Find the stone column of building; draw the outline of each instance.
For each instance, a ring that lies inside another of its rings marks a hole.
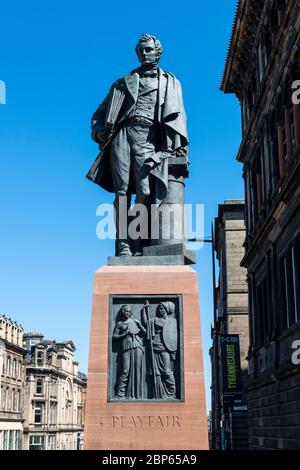
[[[25,379],[25,372],[24,359],[26,352],[23,348],[23,327],[4,315],[0,315],[0,320],[0,450],[20,450],[22,447],[22,440],[23,426],[22,411],[24,399],[23,395]]]
[[[245,207],[244,201],[236,200],[228,200],[219,206],[218,216],[215,221],[215,250],[219,265],[219,283],[217,291],[217,321],[216,330],[213,336],[213,344],[211,353],[213,374],[212,397],[212,415],[213,427],[216,433],[218,426],[216,420],[221,419],[219,448],[226,450],[247,449],[247,415],[245,399],[241,396],[229,401],[223,386],[224,380],[222,376],[224,358],[220,357],[220,339],[228,335],[238,335],[240,348],[241,384],[240,392],[247,381],[248,373],[247,353],[249,344],[248,327],[248,289],[246,277],[246,270],[239,265],[244,255],[245,225],[244,215]],[[218,346],[218,359],[217,364],[212,350]],[[219,390],[217,390],[216,383],[220,383]],[[215,413],[219,406],[219,416]]]
[[[246,388],[249,419],[249,449],[300,449],[300,361],[297,346],[300,335],[300,140],[300,104],[294,99],[295,85],[300,78],[300,1],[274,0],[263,2],[256,0],[238,0],[237,8],[221,88],[226,93],[234,93],[242,104],[246,101],[248,119],[243,128],[242,140],[237,159],[243,164],[246,184],[247,224],[245,255],[241,264],[248,270],[249,288],[250,343],[249,350],[249,380]],[[257,190],[249,173],[256,165],[258,157],[261,161],[263,194],[260,208],[257,203]],[[246,98],[254,89],[256,96],[255,102],[250,105]],[[259,49],[263,50],[264,60],[259,63]],[[252,73],[258,78],[255,82],[251,81]],[[272,31],[272,35],[262,33],[267,31]]]

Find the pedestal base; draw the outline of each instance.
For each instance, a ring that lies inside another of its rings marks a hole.
[[[95,274],[90,344],[89,364],[84,439],[84,448],[92,450],[118,450],[122,449],[145,450],[153,450],[208,449],[208,440],[202,355],[197,280],[197,273],[189,266],[107,266],[98,270]],[[110,298],[112,294],[117,295],[157,296],[180,295],[182,300],[183,379],[183,395],[181,401],[109,401],[109,382],[108,377],[110,337],[109,322]]]

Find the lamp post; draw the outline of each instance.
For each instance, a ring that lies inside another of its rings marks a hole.
[[[219,370],[218,366],[219,362],[219,336],[217,322],[218,321],[217,314],[216,286],[215,254],[214,233],[213,223],[211,224],[211,238],[207,238],[199,239],[196,238],[187,240],[190,242],[194,242],[211,243],[212,272],[213,292],[213,362],[214,365],[213,370],[214,375],[211,380],[214,380],[214,386],[215,412],[215,419],[212,419],[212,426],[214,430],[213,440],[213,447],[216,451],[221,449],[221,445],[220,418],[220,395],[219,374]]]

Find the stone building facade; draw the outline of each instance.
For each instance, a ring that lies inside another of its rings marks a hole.
[[[214,246],[219,266],[219,280],[216,292],[216,305],[217,309],[216,316],[217,321],[212,335],[213,341],[211,352],[213,382],[212,383],[212,447],[227,450],[238,450],[247,448],[247,411],[245,401],[242,395],[234,402],[228,400],[224,393],[224,388],[222,384],[222,363],[224,359],[220,353],[220,338],[225,335],[238,335],[239,340],[241,375],[241,393],[248,377],[248,365],[247,358],[249,342],[248,325],[248,289],[245,269],[239,265],[244,256],[245,226],[245,221],[244,217],[245,207],[244,201],[236,200],[229,200],[219,205],[218,216],[215,220],[215,227]]]
[[[240,101],[242,116],[242,140],[237,158],[243,165],[246,201],[246,226],[245,255],[241,263],[248,271],[250,329],[249,362],[249,382],[247,386],[247,397],[249,412],[249,449],[300,449],[300,366],[293,358],[294,347],[300,339],[300,119],[299,94],[296,81],[300,79],[300,1],[274,0],[239,0],[236,13],[221,88],[226,93],[234,93]]]
[[[4,315],[0,315],[0,450],[20,450],[22,447],[23,423],[23,418],[22,414],[24,399],[23,395],[25,379],[25,364],[24,360],[26,352],[23,346],[23,328],[15,322],[8,318]]]
[[[42,334],[29,333],[24,335],[24,341],[27,352],[26,361],[26,378],[24,404],[24,434],[23,449],[36,450],[81,450],[83,441],[83,427],[86,385],[86,376],[78,371],[78,364],[74,359],[75,346],[71,340],[61,343],[45,340]]]

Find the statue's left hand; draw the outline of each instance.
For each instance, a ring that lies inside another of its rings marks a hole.
[[[178,156],[187,156],[187,149],[183,147],[176,150],[177,157]]]
[[[109,141],[112,136],[112,130],[110,129],[104,129],[100,131],[97,131],[97,139],[100,144],[101,145],[105,144]]]

